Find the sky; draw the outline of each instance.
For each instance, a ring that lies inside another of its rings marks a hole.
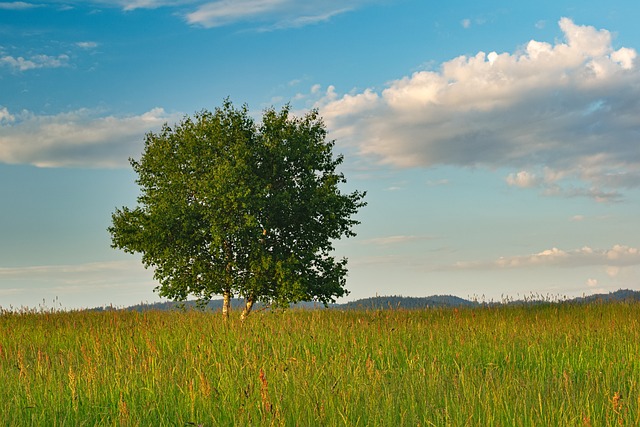
[[[85,308],[159,301],[152,271],[142,268],[140,257],[112,249],[107,228],[116,207],[135,206],[138,190],[128,159],[141,157],[144,135],[204,109],[213,110],[228,97],[236,105],[246,104],[258,121],[264,109],[289,103],[297,115],[318,108],[335,143],[335,152],[344,154],[345,191],[364,190],[368,204],[358,215],[357,237],[336,241],[336,255],[349,258],[348,296],[340,302],[379,295],[427,296],[444,294],[489,301],[528,297],[565,298],[640,287],[640,30],[638,1],[506,1],[350,0],[311,2],[296,0],[56,0],[52,1],[0,1],[0,307]]]

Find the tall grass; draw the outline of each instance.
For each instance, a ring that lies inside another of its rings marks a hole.
[[[443,426],[640,425],[640,304],[544,305],[499,308],[362,311],[291,311],[253,314],[244,324],[233,321],[225,324],[218,314],[196,312],[43,312],[3,313],[0,317],[0,426],[37,425],[179,425],[226,426],[231,425],[346,426]]]

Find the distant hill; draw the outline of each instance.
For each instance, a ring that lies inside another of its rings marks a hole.
[[[626,289],[624,290],[620,289],[620,290],[606,294],[596,294],[584,297],[575,298],[571,301],[584,303],[603,302],[611,302],[615,301],[624,302],[635,302],[640,301],[640,291],[635,291]]]
[[[538,304],[546,301],[526,300],[517,300],[504,303],[482,303],[448,295],[436,295],[427,297],[379,296],[367,298],[340,304],[330,304],[327,308],[346,310],[358,309],[365,310],[441,308],[468,307],[475,307],[485,305],[509,305]],[[640,291],[626,290],[621,290],[605,294],[598,294],[561,301],[564,303],[628,302],[640,301]],[[172,301],[149,304],[139,304],[122,309],[135,311],[164,310],[197,309],[196,301],[177,302]],[[310,309],[324,308],[323,304],[315,302],[301,302],[291,307]],[[207,310],[219,311],[222,307],[222,299],[210,301],[206,306]],[[243,299],[232,299],[231,303],[233,310],[241,310],[245,304]],[[254,310],[260,310],[265,308],[263,304],[258,303],[254,306]],[[92,309],[98,311],[117,309],[108,307]]]
[[[470,307],[480,305],[478,303],[454,296],[446,295],[436,295],[438,296],[421,297],[385,296],[380,296],[362,299],[338,305],[336,306],[342,309],[417,309],[443,307]]]
[[[473,302],[455,296],[441,295],[436,296],[424,297],[382,296],[367,298],[340,304],[330,304],[327,308],[348,310],[357,309],[371,309],[375,310],[390,309],[418,309],[442,307],[470,307],[480,305],[479,303]],[[170,301],[150,304],[139,304],[124,308],[127,310],[137,311],[194,309],[198,308],[195,301],[176,302]],[[316,302],[300,302],[302,303],[293,304],[291,308],[317,309],[326,308],[323,304]],[[218,311],[222,309],[222,299],[211,300],[204,309],[209,310]],[[244,299],[232,299],[231,304],[233,310],[241,310],[244,306]],[[257,302],[253,310],[260,310],[265,308],[263,304]],[[93,310],[108,310],[111,308],[97,308]]]

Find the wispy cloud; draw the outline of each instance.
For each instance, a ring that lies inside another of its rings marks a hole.
[[[244,0],[234,1],[222,0],[203,4],[195,11],[186,15],[187,21],[191,24],[195,24],[210,28],[225,25],[239,20],[254,19],[259,16],[273,13],[281,9],[287,4],[287,0]]]
[[[152,272],[144,269],[139,260],[133,258],[129,260],[98,262],[80,264],[32,266],[8,268],[0,268],[0,300],[0,308],[27,306],[32,307],[43,304],[51,306],[51,301],[58,300],[67,308],[95,307],[111,304],[119,305],[159,299],[151,293],[156,284],[152,277]]]
[[[384,90],[370,89],[338,95],[334,87],[329,87],[317,104],[334,136],[342,142],[354,144],[363,155],[371,156],[382,163],[404,168],[450,165],[466,167],[509,168],[515,171],[506,178],[509,185],[522,188],[541,188],[544,194],[569,197],[588,197],[601,201],[615,201],[621,198],[620,189],[640,187],[640,153],[635,142],[640,128],[640,76],[636,50],[624,47],[613,49],[611,32],[577,24],[564,17],[558,22],[565,39],[554,44],[532,40],[512,53],[480,52],[473,57],[461,56],[443,63],[437,71],[421,71],[388,83]]]
[[[128,12],[141,9],[178,8],[203,4],[207,0],[49,0],[46,2],[38,3],[16,2],[0,3],[0,9],[28,9],[36,7],[47,7],[56,4],[56,9],[60,11],[72,10],[77,7],[86,7],[87,5],[98,8],[116,8]],[[99,12],[100,9],[95,9],[94,12]]]
[[[186,14],[187,23],[208,28],[217,27],[239,22],[248,21],[261,24],[260,30],[277,29],[305,26],[328,20],[335,16],[348,12],[372,0],[348,0],[344,1],[330,0],[319,2],[303,2],[292,0],[221,0],[202,4],[194,11]]]
[[[588,188],[568,185],[561,186],[558,182],[570,174],[565,170],[560,173],[546,169],[542,174],[537,174],[533,172],[525,170],[509,174],[505,180],[509,186],[521,188],[537,188],[541,190],[542,194],[549,196],[558,196],[567,198],[580,197],[587,197],[599,202],[618,202],[622,200],[622,195],[619,191],[613,190],[605,190],[598,186],[592,186]],[[613,186],[605,181],[607,177],[599,176],[595,179],[606,186]],[[630,180],[634,174],[627,174],[626,178]]]
[[[99,46],[97,42],[87,41],[81,41],[83,42],[79,42],[75,43],[77,47],[79,47],[83,49],[93,49]]]
[[[610,272],[623,267],[640,265],[640,252],[638,248],[618,244],[609,249],[596,249],[589,247],[566,251],[555,247],[531,255],[504,257],[491,261],[458,262],[451,268],[456,269],[486,270],[491,269],[508,269],[542,267],[572,267],[605,266]]]
[[[183,17],[188,24],[205,28],[219,27],[240,22],[250,22],[256,25],[256,30],[263,31],[301,27],[327,21],[334,17],[357,9],[367,4],[377,3],[382,0],[334,0],[312,1],[284,0],[134,0],[90,0],[91,3],[101,7],[116,7],[128,12],[139,9],[156,9],[165,7],[174,9],[176,14]],[[88,3],[75,0],[68,0],[66,4],[83,4]]]
[[[328,21],[335,16],[343,14],[352,11],[353,8],[344,7],[330,10],[324,12],[320,11],[316,12],[310,11],[312,13],[279,21],[272,28],[287,28],[291,27],[296,28]]]
[[[201,3],[204,2],[201,0],[91,0],[88,2],[104,7],[118,7],[125,11],[131,11],[139,9],[155,9],[163,7],[177,7]],[[66,3],[88,3],[75,0],[67,0]]]
[[[430,236],[404,235],[394,235],[390,236],[368,239],[363,241],[362,243],[367,245],[371,244],[375,245],[384,246],[400,244],[411,242],[427,240],[431,240],[434,238]]]
[[[1,113],[8,118],[0,122],[0,162],[18,164],[30,164],[43,167],[102,167],[107,168],[126,167],[128,158],[140,156],[145,133],[157,130],[166,122],[173,123],[181,118],[182,114],[169,114],[161,108],[156,108],[139,115],[122,116],[100,115],[98,112],[86,109],[46,116],[40,116],[27,112],[12,114],[4,108]]]
[[[30,9],[38,7],[40,7],[40,5],[31,3],[23,2],[3,2],[1,3],[0,4],[0,9],[5,10],[23,10]]]
[[[31,278],[38,276],[48,277],[59,275],[91,274],[98,273],[111,273],[119,271],[128,271],[140,264],[132,261],[112,261],[110,262],[99,262],[80,264],[58,265],[29,266],[8,268],[4,267],[0,267],[0,278],[30,277]]]
[[[42,68],[54,68],[65,67],[69,65],[69,56],[65,54],[54,56],[40,54],[25,58],[21,56],[17,57],[7,55],[0,57],[0,66],[6,66],[18,71],[24,71]]]

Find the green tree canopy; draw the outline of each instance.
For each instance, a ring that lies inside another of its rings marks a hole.
[[[165,124],[160,132],[146,134],[144,150],[140,161],[130,159],[141,191],[137,207],[117,209],[113,215],[110,231],[113,247],[132,253],[141,253],[145,267],[154,267],[160,296],[182,301],[191,295],[204,302],[216,294],[224,297],[223,316],[228,317],[230,297],[245,297],[244,319],[256,301],[284,307],[292,302],[315,300],[326,304],[345,294],[346,259],[332,257],[334,240],[355,235],[351,228],[359,222],[352,218],[364,204],[365,192],[341,193],[339,185],[347,181],[337,170],[344,157],[333,155],[334,141],[328,141],[325,125],[315,109],[302,117],[294,117],[287,105],[278,112],[272,108],[265,111],[259,125],[250,117],[246,106],[237,109],[227,100],[212,112],[205,110],[183,120],[173,128]]]

